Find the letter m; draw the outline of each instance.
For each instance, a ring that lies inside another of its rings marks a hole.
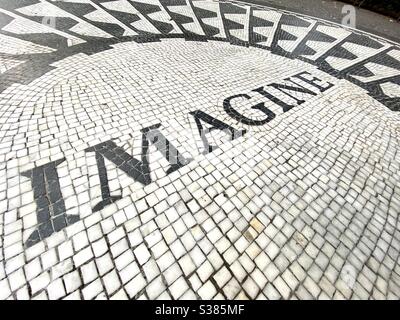
[[[142,129],[142,147],[141,160],[136,159],[122,148],[118,146],[111,140],[96,145],[85,150],[87,152],[95,152],[96,159],[100,182],[101,189],[102,201],[95,205],[92,210],[95,212],[100,210],[119,199],[123,196],[111,196],[110,191],[107,172],[105,164],[104,158],[115,164],[117,168],[121,170],[134,180],[139,182],[145,186],[151,183],[149,160],[149,146],[151,142],[170,163],[170,167],[165,171],[169,174],[177,170],[191,161],[191,159],[187,159],[180,155],[178,151],[165,137],[158,129],[162,124],[158,124],[153,126]]]

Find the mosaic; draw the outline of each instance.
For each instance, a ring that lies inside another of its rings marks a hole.
[[[349,28],[280,10],[233,1],[189,0],[19,0],[0,3],[0,299],[400,299],[400,143],[400,44]]]

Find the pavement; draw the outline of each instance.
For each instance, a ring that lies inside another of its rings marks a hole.
[[[356,29],[335,22],[334,12],[310,4],[303,7],[265,1],[255,4],[231,1],[191,0],[63,0],[16,0],[0,2],[0,299],[18,300],[95,299],[395,299],[400,299],[400,184],[400,48],[396,28],[381,15],[368,22],[368,13],[357,15]]]
[[[355,14],[355,28],[370,33],[392,40],[396,42],[400,42],[400,12],[395,12],[384,5],[389,6],[389,2],[394,6],[398,6],[395,2],[389,1],[375,1],[374,5],[371,1],[359,1],[350,0],[342,1],[320,0],[304,0],[300,1],[290,0],[245,0],[244,2],[272,7],[299,13],[341,24],[344,18],[348,13],[348,6],[354,4],[359,4],[353,6]],[[372,7],[380,11],[369,10],[363,6]],[[391,13],[386,16],[378,11]]]

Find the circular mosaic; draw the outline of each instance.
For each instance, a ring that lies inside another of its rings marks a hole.
[[[324,21],[274,9],[231,1],[189,0],[66,0],[62,1],[30,0],[0,4],[0,205],[0,299],[368,299],[400,298],[400,223],[398,219],[400,210],[400,117],[400,47],[396,43]]]

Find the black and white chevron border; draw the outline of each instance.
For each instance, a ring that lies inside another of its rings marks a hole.
[[[158,41],[163,38],[183,38],[189,41],[207,41],[211,40],[226,41],[234,45],[258,47],[276,54],[310,63],[335,77],[345,79],[368,91],[371,96],[394,111],[400,110],[400,48],[398,44],[372,35],[317,19],[270,8],[233,1],[189,0],[17,0],[0,3],[0,93],[15,83],[26,84],[50,70],[52,63],[77,53],[90,54],[109,49],[112,44],[129,41],[142,42]]]

